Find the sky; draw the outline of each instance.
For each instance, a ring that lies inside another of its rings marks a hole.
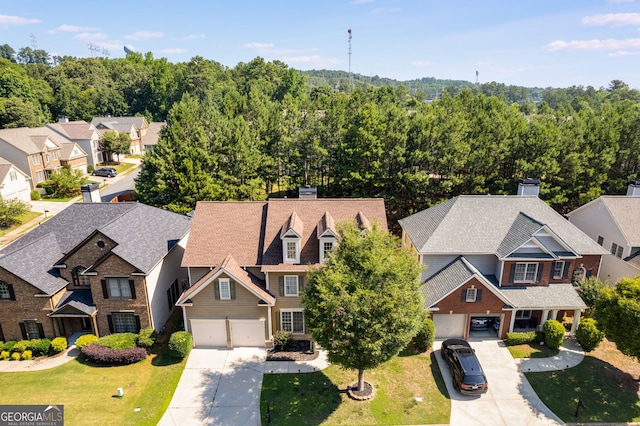
[[[375,76],[406,80],[430,77],[485,83],[492,82],[531,87],[608,86],[613,79],[622,81],[640,90],[640,0],[322,0],[244,0],[213,1],[209,0],[133,1],[112,0],[105,2],[66,0],[58,1],[0,0],[0,44],[9,44],[16,52],[23,47],[44,49],[52,55],[125,57],[124,46],[141,53],[151,52],[155,58],[163,57],[172,62],[187,62],[197,55],[231,67],[259,56],[268,61],[279,60],[298,70],[325,69],[349,71],[371,77]]]

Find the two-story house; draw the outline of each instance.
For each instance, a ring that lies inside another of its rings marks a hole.
[[[602,265],[598,277],[612,285],[624,277],[631,278],[640,275],[640,228],[639,224],[640,210],[640,181],[635,180],[630,182],[626,195],[612,196],[602,196],[582,206],[567,214],[568,220],[611,253],[603,257]]]
[[[31,188],[30,177],[10,162],[0,156],[0,197],[7,199],[16,198],[27,203],[31,200],[30,195]]]
[[[119,133],[128,133],[131,140],[129,154],[134,155],[139,155],[143,153],[144,149],[143,140],[146,134],[149,125],[145,117],[138,116],[116,117],[106,116],[108,117],[94,117],[91,122],[91,123],[97,130],[103,134],[108,131],[115,131]]]
[[[386,231],[387,223],[383,199],[299,199],[271,199],[265,202],[199,202],[196,206],[191,237],[186,248],[182,265],[188,268],[191,287],[182,295],[177,303],[183,310],[185,328],[193,334],[195,346],[231,347],[244,346],[271,346],[274,333],[279,330],[293,332],[294,338],[307,335],[300,295],[308,281],[307,272],[322,265],[328,252],[339,244],[337,224],[343,221],[351,221],[364,230],[376,221]]]
[[[77,332],[91,332],[99,336],[115,332],[137,332],[140,328],[149,327],[159,331],[167,320],[170,312],[187,282],[187,273],[180,265],[188,237],[191,222],[188,217],[138,203],[77,203],[68,207],[0,251],[0,341],[43,337],[70,336]]]
[[[486,318],[499,325],[498,336],[504,338],[508,332],[518,328],[537,328],[548,319],[561,319],[564,312],[573,318],[572,333],[576,330],[582,310],[586,307],[573,286],[571,281],[598,274],[601,258],[606,251],[550,207],[537,197],[537,182],[522,182],[517,196],[489,195],[459,196],[400,220],[403,243],[412,248],[424,266],[422,292],[425,298],[425,309],[431,310],[438,338],[457,337],[469,337],[473,318]]]
[[[100,141],[101,135],[94,126],[82,120],[76,121],[70,121],[66,118],[61,118],[58,123],[51,123],[46,126],[77,144],[87,155],[87,164],[96,168],[99,164],[104,162]]]

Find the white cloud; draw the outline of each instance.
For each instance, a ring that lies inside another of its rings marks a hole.
[[[285,56],[281,60],[289,64],[312,64],[315,66],[327,66],[331,65],[342,64],[343,62],[342,60],[335,58],[325,58],[318,55],[311,55],[307,56],[291,56],[289,57]]]
[[[185,41],[190,41],[200,39],[204,39],[207,37],[203,34],[191,34],[181,38],[180,40]]]
[[[640,54],[640,51],[634,51],[636,52],[628,51],[624,51],[620,50],[622,51],[618,51],[610,53],[608,56],[613,57],[633,56],[636,55]]]
[[[264,43],[250,42],[252,43],[247,43],[242,45],[243,48],[256,49],[270,49],[275,47],[275,45],[271,43]]]
[[[606,25],[617,26],[640,25],[640,13],[618,13],[616,14],[602,14],[584,17],[582,21],[583,24],[588,25],[604,26]]]
[[[182,48],[169,48],[165,49],[161,49],[160,52],[164,54],[177,54],[184,53],[186,50]]]
[[[164,33],[160,32],[143,31],[139,31],[125,36],[124,38],[128,40],[144,40],[151,39],[160,38],[164,37]]]
[[[7,15],[0,15],[0,26],[5,28],[10,26],[17,25],[23,25],[43,23],[40,19],[32,19],[15,16]]]
[[[414,66],[421,67],[428,67],[432,65],[432,62],[426,61],[412,61],[410,64]]]
[[[89,41],[102,40],[106,39],[109,37],[105,34],[101,33],[89,33],[85,32],[85,33],[76,34],[73,38],[77,40],[85,41]]]
[[[623,40],[615,39],[597,40],[599,39],[589,40],[575,40],[569,41],[557,40],[550,43],[544,48],[549,51],[572,50],[617,50],[640,49],[640,39],[627,39]]]
[[[63,24],[56,28],[56,29],[48,31],[48,33],[53,34],[61,32],[90,32],[95,31],[99,28],[95,27],[82,27],[80,26]]]

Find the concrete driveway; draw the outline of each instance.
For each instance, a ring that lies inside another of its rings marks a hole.
[[[441,341],[434,344],[436,351],[436,357],[450,396],[452,406],[450,424],[470,426],[479,425],[501,426],[522,425],[557,425],[565,424],[542,403],[523,374],[519,372],[516,363],[503,342],[496,339],[478,340],[470,339],[469,342],[474,349],[486,375],[489,385],[489,392],[479,397],[461,395],[453,388],[451,375],[447,365],[440,355],[440,347]]]
[[[202,349],[195,348],[191,351],[184,370],[169,407],[159,423],[160,426],[207,425],[213,424],[228,425],[260,425],[260,396],[267,352],[262,348]]]

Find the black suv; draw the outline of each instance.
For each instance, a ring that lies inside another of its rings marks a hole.
[[[441,355],[448,365],[452,375],[454,388],[463,394],[470,395],[476,395],[486,393],[488,389],[488,383],[474,351],[466,340],[458,339],[448,339],[443,342],[441,348]]]

